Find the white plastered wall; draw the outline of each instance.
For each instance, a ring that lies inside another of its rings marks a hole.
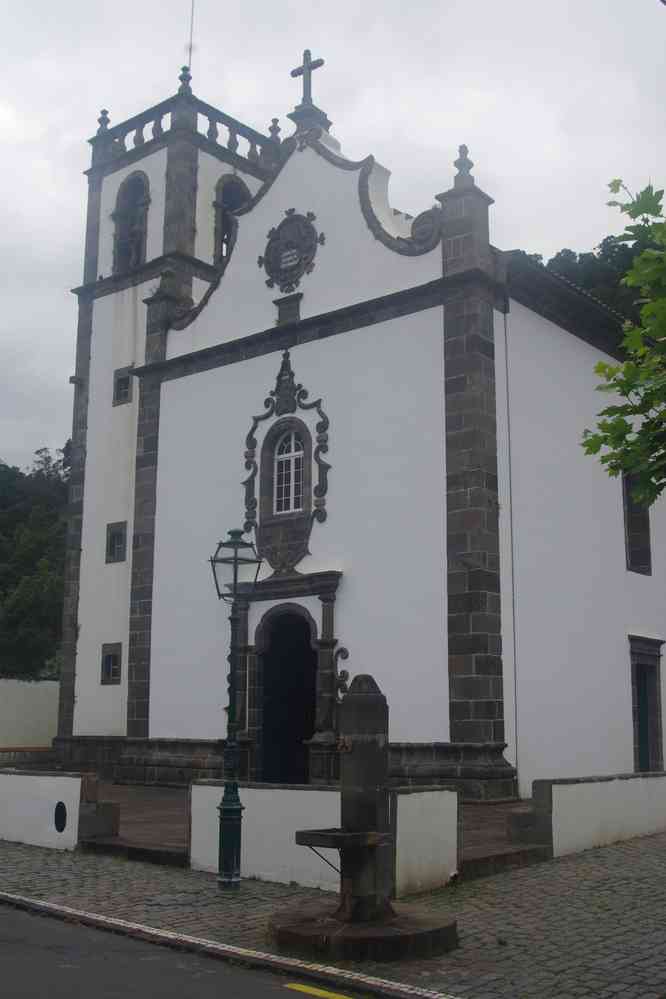
[[[165,183],[167,150],[163,148],[133,163],[106,176],[103,182],[101,198],[99,245],[98,262],[98,274],[108,278],[113,272],[113,246],[114,224],[111,216],[115,209],[119,187],[130,174],[140,171],[147,175],[150,187],[150,204],[148,210],[148,224],[146,250],[146,261],[162,255],[163,249],[164,215],[165,205]]]
[[[126,735],[127,669],[136,436],[139,384],[132,379],[132,402],[113,407],[113,374],[116,369],[144,362],[145,299],[153,282],[130,288],[96,300],[94,307],[90,368],[90,395],[88,418],[79,607],[78,617],[80,629],[77,648],[74,723],[74,735]],[[105,564],[106,525],[127,520],[127,557],[124,562]],[[122,643],[121,685],[100,684],[102,643]]]
[[[556,857],[610,844],[638,836],[651,835],[666,830],[666,778],[654,776],[646,777],[637,776],[632,778],[574,784],[554,784],[552,788],[552,818],[553,852]]]
[[[234,168],[200,149],[198,161],[197,190],[195,257],[210,264],[214,263],[214,240],[215,214],[213,206],[216,186],[223,175],[236,176],[245,183],[253,196],[263,183],[255,177]]]
[[[48,747],[57,733],[59,683],[56,681],[37,681],[30,682],[6,678],[1,678],[0,683],[0,747]]]
[[[328,162],[310,148],[293,154],[269,190],[249,214],[240,216],[236,246],[219,287],[196,321],[184,330],[169,337],[168,357],[177,356],[274,327],[277,315],[273,300],[282,296],[279,287],[267,288],[265,271],[256,262],[265,250],[268,232],[283,220],[287,209],[294,208],[300,213],[315,212],[317,232],[325,234],[326,244],[318,247],[314,270],[303,278],[297,290],[302,293],[301,317],[315,316],[353,304],[422,284],[441,277],[442,261],[439,246],[423,256],[408,257],[389,249],[372,235],[362,214],[358,191],[358,170],[345,170]],[[210,165],[203,158],[200,165],[200,184],[209,186],[213,178]],[[387,203],[381,201],[383,186],[378,184],[377,213],[388,218],[391,214]],[[200,211],[206,215],[208,198],[202,189],[199,197]],[[203,221],[201,225],[201,252],[206,250]],[[377,167],[384,182],[386,171]]]
[[[314,399],[319,397],[330,420],[328,461],[332,464],[326,501],[328,521],[313,525],[309,556],[298,565],[300,573],[333,569],[344,572],[335,607],[336,639],[350,651],[349,671],[373,674],[389,701],[392,740],[446,741],[449,733],[446,642],[444,427],[442,309],[431,310],[297,347],[290,352],[295,375]],[[206,560],[220,536],[243,521],[244,442],[254,414],[263,412],[263,400],[274,385],[282,356],[278,352],[162,384],[151,661],[150,737],[218,738],[226,695],[227,615],[216,599]],[[313,618],[321,620],[315,600]]]
[[[0,770],[0,841],[4,840],[55,849],[72,850],[77,846],[81,781],[80,776],[30,773],[15,773]],[[56,826],[56,809],[59,804],[65,823],[59,832]]]
[[[241,787],[240,796],[246,812],[242,840],[241,869],[242,877],[254,877],[266,881],[289,883],[335,891],[339,884],[339,876],[309,849],[295,844],[295,832],[300,829],[337,827],[340,823],[340,796],[337,790],[303,786],[275,787]],[[218,808],[223,790],[220,784],[192,784],[191,791],[190,864],[193,869],[218,872],[219,828]],[[338,863],[338,852],[329,849],[320,851],[333,865]]]
[[[653,575],[640,575],[626,570],[621,481],[609,478],[596,459],[585,456],[580,444],[584,428],[593,426],[604,399],[595,391],[594,363],[607,355],[513,301],[508,319],[508,358],[516,634],[513,654],[507,470],[504,466],[501,519],[505,706],[511,743],[515,738],[512,697],[514,658],[517,678],[517,755],[521,795],[530,796],[532,779],[612,774],[633,771],[633,727],[628,634],[666,639],[664,608],[666,597],[666,508],[661,500],[650,510]],[[500,317],[496,325],[500,451],[507,452],[506,398],[504,336]]]

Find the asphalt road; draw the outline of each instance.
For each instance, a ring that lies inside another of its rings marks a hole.
[[[308,999],[308,993],[288,988],[298,980],[236,967],[217,960],[126,938],[122,936],[27,913],[0,905],[0,999],[127,999],[246,999]],[[301,983],[316,993],[317,986]]]

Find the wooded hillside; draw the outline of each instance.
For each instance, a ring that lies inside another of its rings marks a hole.
[[[24,472],[0,461],[0,676],[33,677],[56,674],[58,670],[63,594],[63,579],[65,544],[65,511],[67,499],[68,446],[54,456],[45,448],[36,452],[32,468]]]

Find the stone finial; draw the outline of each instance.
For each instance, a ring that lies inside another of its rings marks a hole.
[[[97,120],[99,125],[99,127],[97,131],[97,135],[102,134],[108,130],[109,124],[110,119],[108,110],[102,109],[100,112],[100,116]]]
[[[296,384],[293,370],[291,366],[289,350],[284,350],[281,365],[277,376],[275,389],[270,392],[275,400],[275,413],[279,416],[297,411],[297,394],[302,386]]]
[[[471,175],[471,170],[474,165],[468,155],[469,149],[465,144],[459,145],[459,157],[453,162],[458,171],[454,179],[454,186],[459,187],[463,187],[474,186],[474,179]]]
[[[276,142],[280,142],[279,136],[281,131],[278,118],[271,118],[271,125],[269,129],[269,133],[272,139]]]
[[[188,66],[183,66],[179,76],[180,86],[178,90],[178,94],[190,95],[193,93],[190,85],[192,77]]]

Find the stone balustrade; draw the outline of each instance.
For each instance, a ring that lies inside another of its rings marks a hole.
[[[186,111],[185,118],[201,139],[217,148],[222,148],[252,163],[270,169],[279,161],[279,128],[277,119],[273,119],[268,135],[264,135],[194,96],[178,94],[117,125],[111,126],[108,111],[103,109],[98,120],[99,127],[95,136],[89,140],[93,149],[93,165],[98,166],[138,148],[163,139],[174,127],[174,121],[178,112],[178,127],[183,128],[182,110]]]

